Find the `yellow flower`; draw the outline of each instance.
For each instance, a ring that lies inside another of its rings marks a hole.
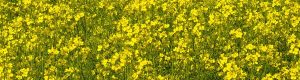
[[[51,49],[48,49],[48,54],[55,54],[55,55],[59,53],[60,52],[56,49],[52,47]]]
[[[32,55],[31,55],[27,56],[27,57],[29,61],[33,60],[34,56]]]
[[[268,48],[267,46],[262,46],[264,45],[260,46],[260,50],[264,52],[266,52]]]
[[[191,11],[191,15],[194,16],[198,16],[199,14],[197,10],[196,9],[192,9]]]
[[[258,72],[261,70],[262,66],[263,65],[261,65],[257,67],[256,70]]]
[[[85,47],[80,49],[80,53],[89,53],[90,52],[90,48],[89,47]]]
[[[129,45],[131,46],[134,46],[137,42],[138,41],[137,38],[131,38],[131,40],[124,43]]]
[[[37,22],[38,23],[42,23],[44,21],[44,17],[43,16],[39,16]]]
[[[59,13],[61,9],[60,6],[56,5],[54,7],[50,7],[48,11],[50,12],[48,13]]]
[[[293,33],[288,39],[288,43],[292,43],[296,41],[296,37]]]
[[[235,31],[235,29],[230,31],[230,33],[232,36],[233,34],[235,38],[242,38],[243,34],[240,28],[236,29]]]
[[[113,6],[112,4],[108,6],[107,9],[110,10],[114,9],[115,8],[114,5]]]
[[[109,66],[107,64],[108,60],[107,59],[103,59],[101,62],[101,64],[105,67]]]
[[[218,62],[221,68],[222,67],[223,67],[224,64],[227,63],[228,59],[229,58],[223,55],[225,54],[221,54],[220,57],[221,59],[218,60]]]
[[[66,71],[63,72],[71,73],[75,73],[73,72],[77,71],[77,69],[73,67],[70,67],[64,70]]]
[[[47,76],[44,76],[44,78],[45,80],[49,80],[49,76],[45,75]]]
[[[102,45],[98,45],[98,47],[97,51],[101,51],[103,48],[103,46]]]
[[[51,66],[49,70],[53,72],[54,72],[58,69],[54,66]]]
[[[28,76],[29,68],[24,68],[19,71],[22,73],[22,77],[27,77]]]
[[[230,71],[228,72],[227,72],[225,77],[223,78],[226,80],[236,79],[236,78],[238,74],[234,73],[236,72]]]
[[[8,53],[8,51],[5,47],[4,49],[0,49],[1,56],[2,55],[4,55]]]
[[[167,9],[168,4],[167,3],[163,3],[162,6],[161,6],[163,11],[166,11]]]
[[[266,76],[261,79],[263,80],[273,80],[272,76],[269,72],[267,75],[266,73]]]
[[[32,35],[32,38],[29,40],[32,42],[36,41],[38,39],[37,35]]]
[[[74,38],[73,39],[74,45],[76,46],[80,46],[84,44],[84,43],[81,38],[82,37],[76,37]]]
[[[293,27],[295,27],[299,24],[300,20],[300,17],[296,18],[298,17],[294,16],[291,18],[291,22],[293,23],[291,23]]]
[[[61,51],[68,53],[70,50],[68,47],[65,47],[61,48]],[[48,49],[48,51],[49,51],[49,50]]]
[[[33,1],[29,0],[22,0],[22,2],[26,5],[31,3]]]
[[[293,48],[289,50],[289,54],[290,53],[297,55],[299,54],[299,48]]]
[[[18,75],[15,77],[19,80],[23,79],[23,77],[19,75]]]
[[[245,47],[250,50],[251,50],[255,48],[257,46],[251,45],[253,44],[249,44]]]
[[[160,80],[164,80],[166,79],[162,76],[160,74],[157,78]]]
[[[145,60],[141,61],[140,61],[139,66],[137,66],[137,69],[142,70],[145,65],[150,64],[151,64],[151,61]]]
[[[233,59],[234,58],[238,57],[239,54],[236,52],[232,54]]]
[[[210,14],[209,17],[209,21],[207,22],[211,25],[217,22],[216,21],[215,19],[216,17],[214,14]]]
[[[103,2],[104,1],[102,1],[98,3],[99,8],[103,8],[105,6]]]
[[[139,74],[141,74],[141,71],[138,71],[132,74],[132,78],[135,80],[139,77]]]
[[[74,17],[77,22],[81,17],[85,16],[84,15],[84,12],[81,12],[79,13]]]

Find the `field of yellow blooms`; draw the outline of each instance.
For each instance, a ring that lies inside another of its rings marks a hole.
[[[300,0],[0,0],[0,79],[3,80],[71,80],[204,80],[235,79],[239,80],[248,79],[277,79],[300,80]]]

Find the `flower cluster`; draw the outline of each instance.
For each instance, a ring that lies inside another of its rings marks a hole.
[[[207,80],[222,79],[230,80],[235,79],[263,79],[267,80],[278,79],[289,79],[296,80],[300,79],[300,0],[115,0],[6,0],[0,0],[0,79],[11,80],[19,79],[22,80],[40,79],[51,80],[74,79],[110,80],[125,79],[134,80],[138,79],[163,80],[194,80],[203,79]]]

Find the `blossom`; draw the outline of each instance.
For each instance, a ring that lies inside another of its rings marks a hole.
[[[31,3],[33,1],[31,0],[22,0],[22,2],[26,5]]]
[[[59,54],[59,51],[56,49],[52,47],[51,49],[48,49],[48,53],[51,54]]]
[[[250,50],[251,50],[255,48],[257,46],[251,45],[253,44],[249,44],[245,47]]]

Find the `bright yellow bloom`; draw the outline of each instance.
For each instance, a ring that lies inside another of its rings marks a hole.
[[[102,45],[98,45],[98,47],[97,51],[101,51],[103,48],[103,46]]]
[[[27,77],[28,76],[29,68],[24,68],[19,71],[22,73],[22,77]]]
[[[48,49],[48,54],[56,54],[54,55],[59,54],[59,51],[56,49],[52,47],[51,49]]]
[[[245,47],[250,50],[251,50],[255,48],[257,46],[251,45],[253,44],[249,44]]]
[[[76,21],[77,21],[84,16],[84,12],[81,12],[79,13],[74,17]]]
[[[267,46],[262,46],[264,45],[260,46],[260,50],[264,52],[266,52],[268,48]]]
[[[240,28],[232,30],[230,32],[231,36],[232,35],[236,38],[242,38],[243,34]]]
[[[26,5],[31,3],[33,1],[31,0],[22,0],[22,2]]]

